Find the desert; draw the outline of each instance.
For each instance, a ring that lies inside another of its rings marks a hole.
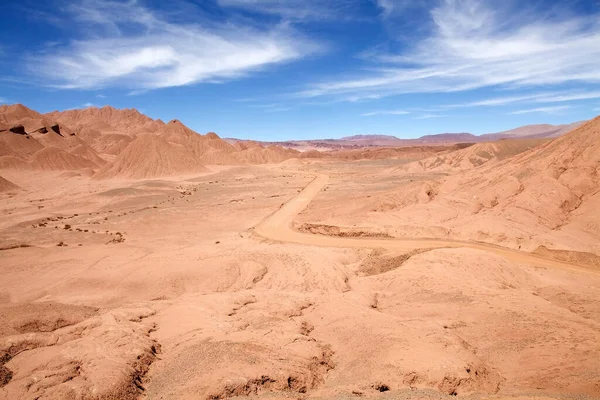
[[[0,5],[0,400],[360,400],[600,400],[600,0],[174,0],[6,0]]]
[[[109,107],[40,114],[22,105],[0,107],[2,161],[0,323],[1,399],[73,399],[376,398],[443,398],[456,396],[479,399],[595,398],[600,392],[600,280],[599,213],[600,119],[594,119],[557,138],[513,139],[467,144],[337,150],[315,153],[242,141],[230,144],[214,134],[198,135],[178,121],[155,121],[133,110],[120,110]]]

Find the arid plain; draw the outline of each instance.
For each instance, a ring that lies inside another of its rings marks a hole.
[[[177,121],[152,120],[134,110],[88,109],[41,115],[22,106],[2,106],[0,112],[0,399],[220,399],[237,397],[312,399],[389,398],[556,399],[600,398],[600,119],[592,120],[559,137],[512,139],[465,145],[448,143],[396,148],[339,149],[323,152],[298,150],[243,141],[227,142],[214,134],[198,135]]]

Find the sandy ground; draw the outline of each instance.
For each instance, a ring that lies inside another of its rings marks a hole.
[[[376,235],[410,239],[433,238],[441,240],[484,243],[498,245],[504,248],[534,252],[542,246],[552,249],[563,249],[583,253],[600,254],[600,242],[598,238],[600,195],[598,190],[586,196],[586,201],[578,208],[570,212],[563,213],[564,221],[550,226],[546,218],[550,213],[542,199],[556,200],[556,192],[543,186],[528,185],[527,189],[539,190],[541,199],[530,200],[535,213],[518,206],[510,209],[497,204],[498,193],[510,192],[510,188],[500,185],[480,189],[476,186],[494,172],[495,164],[488,169],[478,169],[463,171],[427,171],[415,172],[410,169],[414,164],[387,161],[361,161],[357,169],[354,163],[339,163],[332,167],[325,166],[320,172],[329,175],[327,185],[294,222],[298,229],[333,234],[340,230],[348,234]],[[600,268],[600,258],[591,254],[586,263]]]
[[[413,399],[462,397],[477,399],[524,398],[600,398],[600,269],[577,261],[561,260],[551,254],[530,254],[530,248],[476,240],[467,235],[436,237],[431,226],[413,230],[409,238],[391,234],[394,212],[363,213],[369,198],[399,187],[420,194],[435,174],[392,175],[385,172],[403,165],[402,160],[253,167],[208,167],[213,171],[161,180],[92,180],[73,174],[2,171],[2,175],[22,189],[0,194],[0,399],[221,399],[234,397],[311,399],[376,397]]]

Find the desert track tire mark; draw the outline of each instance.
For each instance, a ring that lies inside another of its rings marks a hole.
[[[438,239],[401,239],[397,238],[341,237],[330,236],[300,232],[294,229],[293,223],[298,214],[303,211],[327,184],[329,180],[329,175],[317,173],[315,178],[297,195],[287,202],[278,210],[269,216],[254,228],[254,232],[259,236],[273,241],[327,247],[362,248],[383,248],[396,251],[409,252],[423,248],[435,249],[446,248],[469,248],[484,251],[498,255],[510,261],[545,268],[555,268],[600,275],[600,271],[592,269],[573,263],[555,260],[530,253],[485,243],[477,242],[468,242]]]

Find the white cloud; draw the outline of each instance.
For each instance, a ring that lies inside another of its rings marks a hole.
[[[568,109],[572,108],[571,106],[567,105],[565,106],[543,107],[530,109],[518,110],[510,113],[510,114],[515,115],[519,115],[531,113],[539,113],[554,114],[559,113]]]
[[[262,110],[265,112],[279,112],[288,111],[292,109],[291,107],[283,106],[279,104],[275,103],[272,103],[268,104],[252,104],[247,107],[256,108],[264,109]]]
[[[389,17],[395,14],[398,14],[406,10],[407,8],[411,8],[423,6],[426,0],[374,0],[377,5],[382,11],[383,17]]]
[[[394,12],[395,6],[395,1],[393,0],[376,0],[377,5],[381,8],[384,15],[384,16],[388,16]]]
[[[4,104],[8,103],[8,100],[2,97],[0,97],[0,104]]]
[[[543,97],[536,99],[536,102],[548,102],[546,103],[572,101],[581,100],[596,99],[600,98],[600,91],[593,91],[591,92],[567,93],[563,93],[559,94],[543,96]]]
[[[430,119],[447,117],[447,115],[435,114],[423,114],[423,115],[413,118],[416,119]]]
[[[507,88],[551,86],[568,83],[600,84],[600,65],[597,61],[600,57],[600,25],[597,21],[598,15],[575,16],[564,11],[561,18],[552,18],[541,12],[527,12],[520,9],[506,11],[506,4],[490,0],[442,0],[441,4],[431,10],[430,15],[433,26],[431,33],[401,53],[379,54],[375,61],[385,66],[360,75],[340,80],[318,83],[299,94],[308,97],[331,95],[339,96],[392,95],[407,93],[452,92],[499,86]]]
[[[106,97],[105,95],[101,94],[97,94],[96,97],[101,99],[105,99]]]
[[[384,110],[380,111],[377,111],[361,114],[361,116],[368,116],[387,115],[403,115],[410,114],[410,112],[405,110]]]
[[[44,55],[30,58],[29,68],[56,86],[64,88],[91,89],[118,85],[137,90],[143,90],[186,85],[202,82],[218,82],[239,77],[268,65],[291,61],[317,51],[320,46],[298,35],[288,25],[281,25],[265,30],[225,23],[218,27],[195,24],[174,24],[135,2],[119,3],[105,0],[99,1],[84,0],[69,9],[75,14],[75,20],[93,28],[93,38],[73,41],[65,48],[52,48]]]
[[[98,106],[92,103],[88,102],[83,104],[82,104],[79,106],[66,109],[67,110],[76,110],[93,107],[98,107]]]
[[[275,103],[271,103],[267,104],[252,104],[247,107],[256,108],[274,108],[279,107],[279,105]]]
[[[456,104],[443,106],[445,108],[464,108],[468,107],[491,106],[501,106],[516,103],[536,101],[542,98],[550,96],[553,96],[557,93],[554,92],[550,93],[545,93],[520,96],[516,96],[502,97],[492,98],[460,104]]]
[[[292,108],[290,107],[275,107],[273,108],[265,109],[264,112],[273,113],[280,112],[284,112],[292,110]]]
[[[216,0],[221,7],[227,7],[241,9],[252,12],[264,14],[278,15],[286,19],[295,20],[318,19],[318,20],[336,18],[336,19],[343,18],[347,15],[349,10],[354,8],[357,4],[357,0]]]
[[[484,106],[502,106],[517,103],[556,103],[583,100],[595,99],[600,98],[600,91],[595,91],[583,92],[552,92],[538,93],[530,95],[492,98],[471,102],[442,106],[444,108],[462,108]]]

